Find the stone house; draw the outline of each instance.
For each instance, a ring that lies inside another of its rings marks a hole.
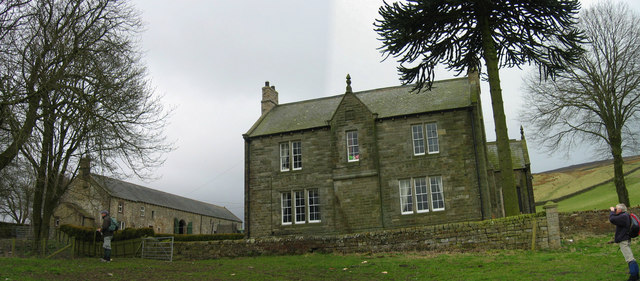
[[[54,212],[53,225],[69,224],[96,227],[101,223],[99,211],[106,210],[120,223],[120,229],[133,228],[151,227],[157,233],[196,234],[235,233],[239,232],[242,221],[226,208],[160,191],[138,185],[124,181],[90,173],[89,161],[82,161],[79,175],[62,198],[61,203]]]
[[[468,77],[435,82],[431,91],[412,92],[413,86],[400,86],[356,92],[352,91],[349,75],[345,94],[285,104],[278,104],[278,92],[267,81],[262,90],[262,115],[243,137],[245,141],[245,233],[250,237],[315,234],[339,234],[466,221],[474,221],[504,216],[497,164],[491,161],[496,151],[486,141],[480,98],[479,76],[475,74]],[[520,204],[522,213],[535,212],[526,143],[523,139],[512,144],[514,162],[519,161],[516,169]]]

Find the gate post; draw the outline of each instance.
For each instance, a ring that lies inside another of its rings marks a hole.
[[[560,239],[560,235],[559,218],[557,210],[557,203],[552,201],[548,201],[543,207],[546,213],[547,223],[548,237],[549,247],[552,249],[559,249],[561,246]]]

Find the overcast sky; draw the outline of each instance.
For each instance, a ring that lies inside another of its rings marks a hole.
[[[174,110],[166,131],[168,138],[175,142],[177,149],[167,155],[165,165],[154,172],[158,179],[144,182],[137,179],[125,179],[151,188],[226,207],[240,218],[244,219],[243,199],[244,195],[244,142],[242,137],[260,116],[261,87],[269,80],[279,93],[279,103],[286,103],[335,95],[344,94],[346,73],[351,74],[353,91],[358,91],[400,85],[395,62],[392,58],[383,62],[373,24],[382,1],[365,0],[333,1],[311,1],[289,0],[201,1],[133,0],[134,6],[140,10],[146,26],[141,42],[152,83],[166,105]],[[523,69],[501,70],[502,87],[510,138],[520,138],[518,111],[524,104],[520,97]],[[533,173],[600,159],[594,155],[582,152],[572,152],[567,158],[562,155],[550,156],[540,152],[532,142],[528,144]],[[482,83],[482,100],[488,141],[495,141],[495,135],[487,81]],[[455,74],[440,70],[436,75],[436,80],[452,78]],[[640,1],[621,0],[640,12]],[[583,7],[587,7],[594,1],[583,1]],[[535,134],[524,127],[525,134]]]

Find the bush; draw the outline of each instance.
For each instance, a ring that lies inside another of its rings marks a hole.
[[[244,238],[244,234],[239,233],[217,234],[162,234],[158,233],[160,234],[155,234],[155,237],[174,237],[174,241],[206,241],[227,240],[238,240]]]
[[[102,241],[102,235],[97,232],[95,228],[78,226],[66,224],[60,226],[60,230],[70,236],[74,237],[79,240],[86,241]],[[128,229],[115,231],[113,239],[114,241],[134,239],[147,236],[154,236],[154,231],[150,228],[126,228]]]
[[[16,226],[25,226],[22,224],[10,223],[4,222],[0,222],[0,238],[14,238],[16,235],[15,230]]]

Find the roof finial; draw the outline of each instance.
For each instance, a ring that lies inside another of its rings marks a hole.
[[[346,92],[348,93],[352,93],[351,82],[351,78],[349,74],[347,74],[346,79],[347,86],[346,88]]]

